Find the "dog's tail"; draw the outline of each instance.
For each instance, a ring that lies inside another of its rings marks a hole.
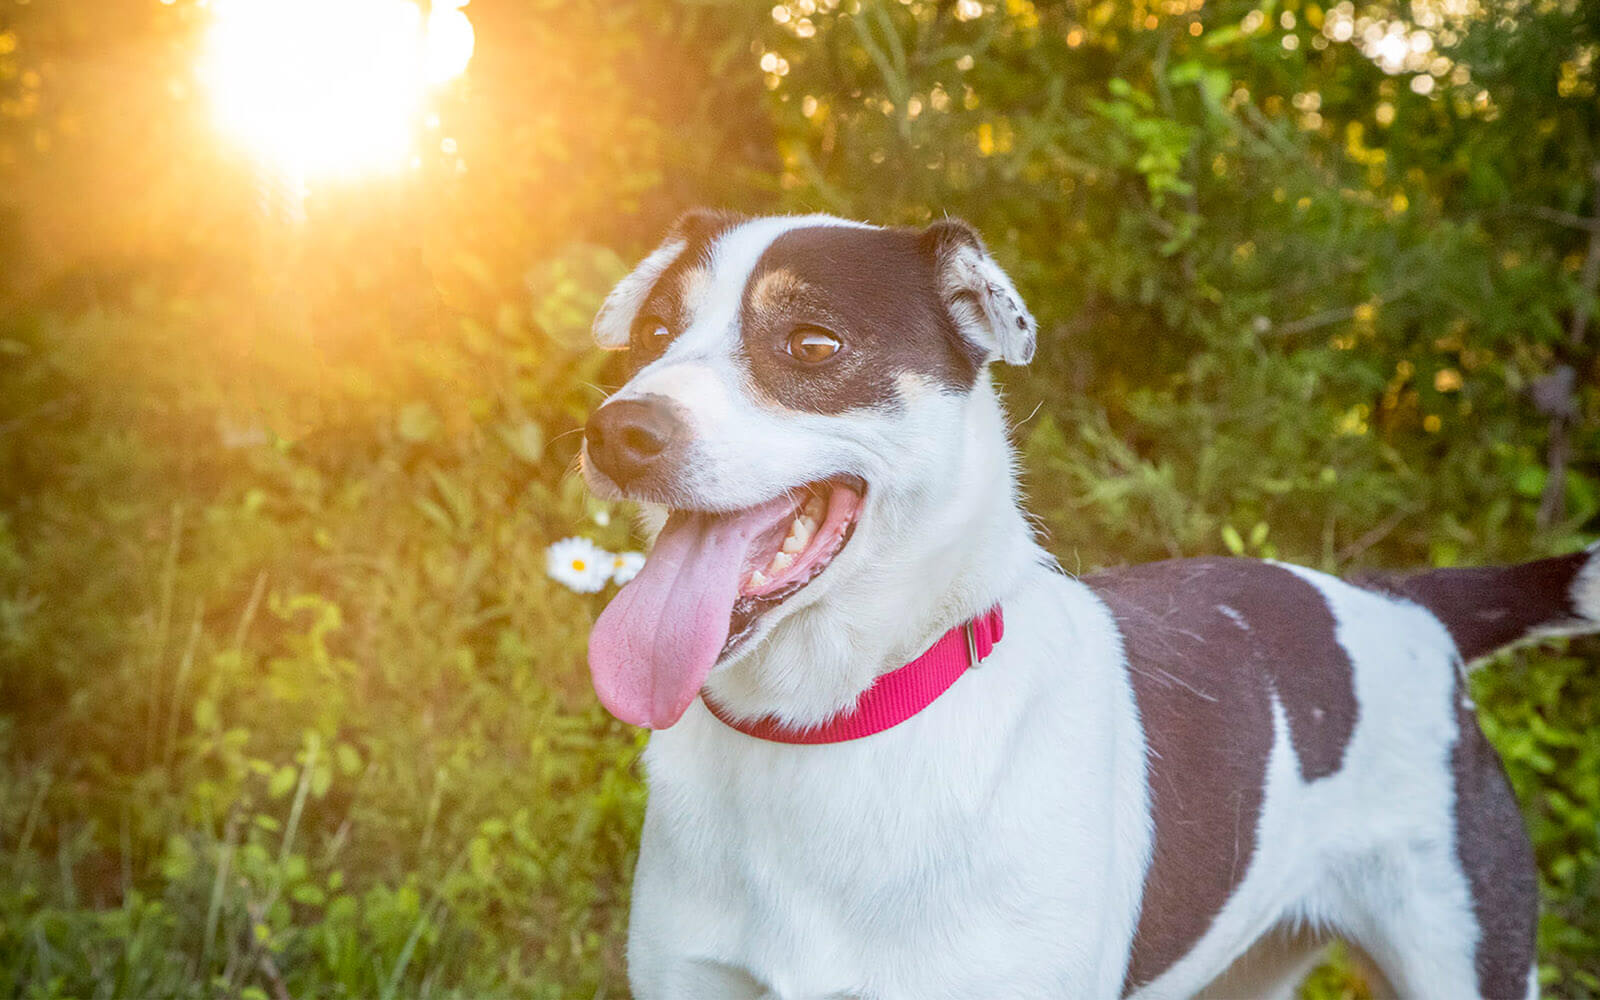
[[[1600,632],[1600,542],[1582,551],[1517,565],[1496,567],[1435,569],[1405,576],[1373,576],[1356,582],[1415,602],[1432,612],[1449,631],[1464,661],[1479,660],[1504,647],[1530,638]]]

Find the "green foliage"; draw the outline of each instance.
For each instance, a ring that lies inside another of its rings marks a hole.
[[[8,718],[4,832],[10,876],[0,899],[0,991],[74,995],[206,995],[283,982],[292,995],[476,994],[512,986],[526,996],[620,988],[616,949],[643,792],[631,772],[639,741],[592,704],[581,651],[593,605],[546,580],[542,548],[581,524],[620,545],[624,530],[593,525],[595,508],[558,459],[527,442],[560,435],[581,411],[594,356],[533,345],[524,328],[502,336],[464,329],[455,349],[493,359],[506,395],[456,401],[475,415],[461,430],[428,402],[395,400],[368,426],[290,442],[263,430],[234,428],[187,392],[161,418],[192,427],[182,449],[162,445],[126,407],[161,406],[171,359],[150,350],[180,318],[163,309],[40,324],[13,375],[79,395],[71,421],[6,441],[8,468],[34,473],[7,497],[24,532],[7,530],[0,552],[7,704],[33,707]],[[190,363],[183,377],[216,375]]]
[[[1458,21],[1425,4],[1358,10],[1293,1],[1052,5],[800,0],[771,4],[594,3],[469,7],[480,38],[471,76],[437,110],[462,159],[428,155],[409,178],[314,192],[301,224],[258,212],[258,189],[193,126],[169,79],[204,14],[197,4],[89,20],[33,5],[0,19],[0,785],[0,994],[24,996],[625,996],[622,928],[643,800],[636,733],[607,718],[589,694],[583,641],[605,596],[572,595],[545,577],[544,546],[575,533],[617,550],[630,545],[625,513],[586,497],[570,466],[583,416],[615,376],[585,332],[602,293],[681,208],[827,209],[893,223],[960,214],[981,227],[1042,320],[1039,360],[1006,377],[1030,507],[1066,569],[1211,552],[1290,559],[1331,570],[1502,561],[1570,549],[1594,535],[1600,508],[1600,331],[1571,332],[1595,294],[1586,217],[1600,214],[1591,167],[1600,159],[1594,5],[1504,6]],[[1473,692],[1525,810],[1542,870],[1541,974],[1549,996],[1600,998],[1600,673],[1592,640],[1516,653],[1476,674]],[[1427,28],[1435,51],[1394,76],[1338,36],[1338,18]],[[125,35],[150,62],[121,89],[82,85]],[[1367,996],[1359,971],[1341,955],[1306,986],[1314,998]],[[1527,392],[1561,363],[1579,373],[1562,424]],[[1572,455],[1556,482],[1566,516],[1540,523],[1558,424]],[[146,108],[146,134],[128,135],[128,107]]]

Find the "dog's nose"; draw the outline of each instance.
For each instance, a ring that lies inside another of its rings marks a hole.
[[[683,438],[683,426],[670,401],[654,396],[614,401],[604,405],[590,417],[584,430],[589,459],[618,486],[624,487],[668,465],[675,450],[673,446]]]

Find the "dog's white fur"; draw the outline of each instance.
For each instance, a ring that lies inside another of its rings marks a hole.
[[[645,758],[651,794],[636,875],[628,955],[630,980],[640,1000],[738,998],[785,1000],[1119,997],[1153,844],[1144,737],[1117,631],[1106,606],[1040,549],[1019,504],[1003,406],[986,372],[969,393],[942,392],[909,379],[895,411],[823,416],[788,411],[745,390],[733,357],[740,295],[762,249],[791,227],[850,223],[810,216],[748,222],[716,242],[690,327],[618,395],[668,395],[688,411],[696,443],[677,505],[733,510],[769,499],[778,488],[848,472],[870,485],[856,534],[827,572],[763,620],[759,633],[713,672],[706,689],[733,712],[813,724],[849,706],[878,674],[907,662],[950,627],[997,603],[1005,607],[1006,637],[984,663],[913,719],[869,739],[814,747],[761,742],[716,721],[698,700],[678,725],[652,735]],[[1144,1000],[1210,995],[1288,996],[1333,932],[1352,939],[1403,996],[1448,1000],[1477,995],[1469,889],[1453,857],[1449,758],[1455,734],[1455,646],[1429,612],[1306,570],[1296,571],[1326,597],[1353,668],[1361,713],[1338,773],[1308,784],[1296,768],[1283,707],[1274,701],[1275,734],[1254,857],[1232,897],[1191,950],[1134,995]],[[621,285],[599,321],[601,341],[618,347],[652,277],[635,275]],[[1023,361],[1033,344],[1003,343],[993,322],[968,310],[989,357]],[[644,264],[658,276],[673,256],[665,247]],[[998,271],[986,253],[965,268]],[[597,490],[616,490],[590,469]]]

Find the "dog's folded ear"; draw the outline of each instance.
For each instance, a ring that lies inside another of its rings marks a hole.
[[[946,219],[933,224],[921,234],[924,245],[933,258],[941,297],[962,335],[983,352],[986,360],[1018,365],[1027,364],[1036,352],[1037,324],[1012,282],[987,250],[979,234],[964,221]]]
[[[621,350],[629,345],[632,326],[650,293],[665,272],[687,247],[687,240],[670,232],[668,237],[613,288],[602,304],[592,324],[592,332],[597,345],[606,350]]]
[[[693,209],[679,216],[669,229],[663,242],[613,288],[598,311],[592,327],[593,336],[600,347],[607,350],[620,350],[628,346],[633,323],[651,291],[673,263],[684,253],[703,246],[709,238],[737,223],[742,218],[734,214],[712,209]]]

